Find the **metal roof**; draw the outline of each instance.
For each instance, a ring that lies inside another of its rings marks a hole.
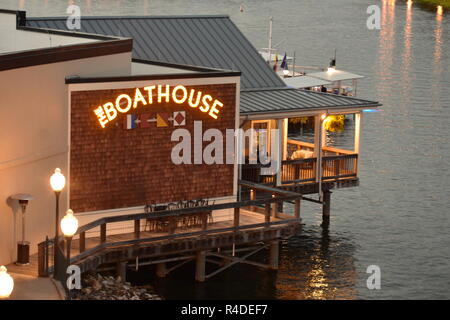
[[[377,102],[339,95],[322,93],[311,91],[288,88],[276,89],[246,90],[242,91],[240,95],[240,115],[263,113],[287,112],[296,111],[301,111],[319,109],[362,108],[373,108],[381,105]]]
[[[81,20],[81,32],[133,38],[133,57],[136,58],[163,62],[241,71],[241,88],[284,87],[285,85],[250,42],[227,16],[220,16],[141,16],[101,17],[83,16]],[[27,26],[42,28],[67,30],[66,22],[68,17],[41,17],[37,18],[27,18],[26,22]]]

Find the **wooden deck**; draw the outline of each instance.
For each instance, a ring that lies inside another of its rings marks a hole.
[[[18,266],[14,264],[11,264],[7,266],[9,272],[28,275],[38,277],[38,254],[36,253],[30,256],[30,265]],[[263,214],[253,212],[245,209],[241,209],[240,216],[240,226],[263,223],[265,218]],[[228,219],[222,214],[215,214],[213,217],[213,221],[208,223],[208,230],[220,229],[233,227],[233,218]],[[118,232],[121,230],[116,230],[117,234],[107,235],[106,242],[121,242],[134,239],[136,233],[128,231],[129,229],[124,228],[122,233]],[[141,223],[140,238],[154,238],[166,236],[168,232],[145,231],[145,223]],[[100,236],[94,236],[96,235],[86,238],[85,242],[86,250],[92,249],[101,244]],[[201,231],[201,227],[196,227],[192,228],[179,228],[175,230],[175,235],[189,234],[197,231]],[[71,251],[71,255],[74,256],[80,252],[79,240],[75,238],[72,242]],[[49,260],[49,265],[53,266],[53,253],[50,249]],[[271,216],[271,221],[279,221],[280,219]],[[185,239],[184,237],[179,237],[180,240]]]

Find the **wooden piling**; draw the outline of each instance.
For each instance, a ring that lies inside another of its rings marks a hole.
[[[295,200],[295,204],[294,215],[295,218],[299,219],[300,217],[301,200],[300,199],[296,199],[298,200]]]
[[[123,282],[127,281],[126,280],[127,262],[126,261],[124,262],[120,262],[116,263],[116,276],[121,278],[122,283]]]
[[[270,242],[269,251],[269,268],[273,270],[278,270],[279,264],[279,240],[275,240]]]
[[[157,277],[164,278],[167,274],[167,272],[166,263],[160,263],[156,264],[156,273]]]
[[[325,223],[329,222],[330,218],[331,199],[331,191],[327,190],[323,192],[323,210],[322,214],[323,222]]]
[[[206,278],[206,251],[197,251],[196,256],[196,265],[195,280],[199,282],[204,282]]]

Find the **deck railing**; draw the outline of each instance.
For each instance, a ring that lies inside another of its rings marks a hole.
[[[322,162],[322,180],[327,181],[332,180],[336,180],[355,177],[357,176],[357,164],[358,154],[347,154],[345,155],[333,156],[329,156],[323,157]]]
[[[358,154],[347,150],[327,146],[323,148],[322,165],[322,181],[331,181],[357,177],[358,167]],[[281,184],[299,184],[314,183],[317,179],[317,158],[313,157],[311,158],[295,159],[282,161],[282,169]],[[244,164],[242,167],[242,179],[258,183],[269,185],[275,185],[276,181],[276,175],[264,176],[260,175],[261,168],[270,165],[252,164]],[[314,144],[293,140],[288,140],[288,158],[300,146],[302,150],[314,151]]]
[[[80,227],[74,237],[73,243],[77,243],[77,248],[72,248],[73,255],[67,264],[73,264],[102,250],[113,247],[143,244],[157,241],[177,239],[185,237],[201,236],[227,232],[237,232],[250,229],[284,225],[300,222],[300,203],[298,209],[293,215],[295,216],[278,213],[276,208],[279,201],[289,201],[300,202],[301,195],[279,189],[271,188],[265,189],[249,182],[240,181],[241,187],[259,189],[264,192],[270,193],[269,197],[263,199],[242,201],[204,206],[154,212],[106,217],[99,219]],[[54,240],[47,240],[37,245],[40,249],[38,253],[39,257],[39,276],[47,276],[53,272],[53,267],[49,267],[50,248]],[[223,228],[209,228],[214,222],[209,219],[209,213],[227,209],[233,209],[232,226]],[[130,239],[125,240],[115,237],[117,233],[108,234],[109,226],[115,223],[127,221],[132,222],[135,227]],[[202,216],[202,223],[196,228],[179,229],[176,223],[193,214]],[[240,221],[241,209],[245,209],[261,215],[264,219],[262,223],[245,224]],[[168,221],[168,228],[152,230],[154,232],[143,232],[143,225],[149,221]],[[98,230],[98,237],[87,237],[86,235],[94,230]],[[261,206],[264,208],[263,212],[251,209]],[[59,243],[64,242],[61,236]],[[272,194],[277,195],[272,198]]]
[[[316,179],[316,168],[317,158],[309,158],[305,159],[287,160],[282,162],[282,184],[299,183],[303,183],[314,182]]]

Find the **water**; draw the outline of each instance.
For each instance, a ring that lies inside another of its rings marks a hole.
[[[274,17],[274,43],[290,54],[296,50],[297,64],[325,66],[337,47],[338,51],[337,67],[367,76],[358,85],[358,96],[383,102],[382,112],[364,114],[360,174],[361,184],[358,188],[342,189],[333,193],[330,231],[321,229],[320,207],[307,203],[301,204],[306,229],[301,235],[283,243],[279,271],[274,273],[243,265],[238,265],[203,284],[198,284],[193,281],[192,264],[177,270],[169,278],[154,280],[147,271],[139,275],[140,281],[150,281],[165,298],[205,298],[350,299],[360,298],[367,299],[446,299],[450,298],[450,228],[448,210],[450,206],[450,145],[449,141],[450,97],[450,12],[440,16],[415,4],[408,6],[405,1],[333,0],[315,0],[191,1],[159,1],[104,0],[100,1],[75,1],[86,15],[162,14],[228,14],[257,48],[267,47],[268,17]],[[68,1],[27,1],[1,0],[0,7],[26,10],[29,16],[64,15]],[[367,30],[366,25],[366,8],[373,3],[379,5],[382,11],[382,30]],[[374,264],[380,266],[382,274],[382,290],[368,290],[366,286],[366,267]],[[341,145],[352,142],[351,128],[334,139]],[[246,10],[242,13],[238,10],[242,2]]]

